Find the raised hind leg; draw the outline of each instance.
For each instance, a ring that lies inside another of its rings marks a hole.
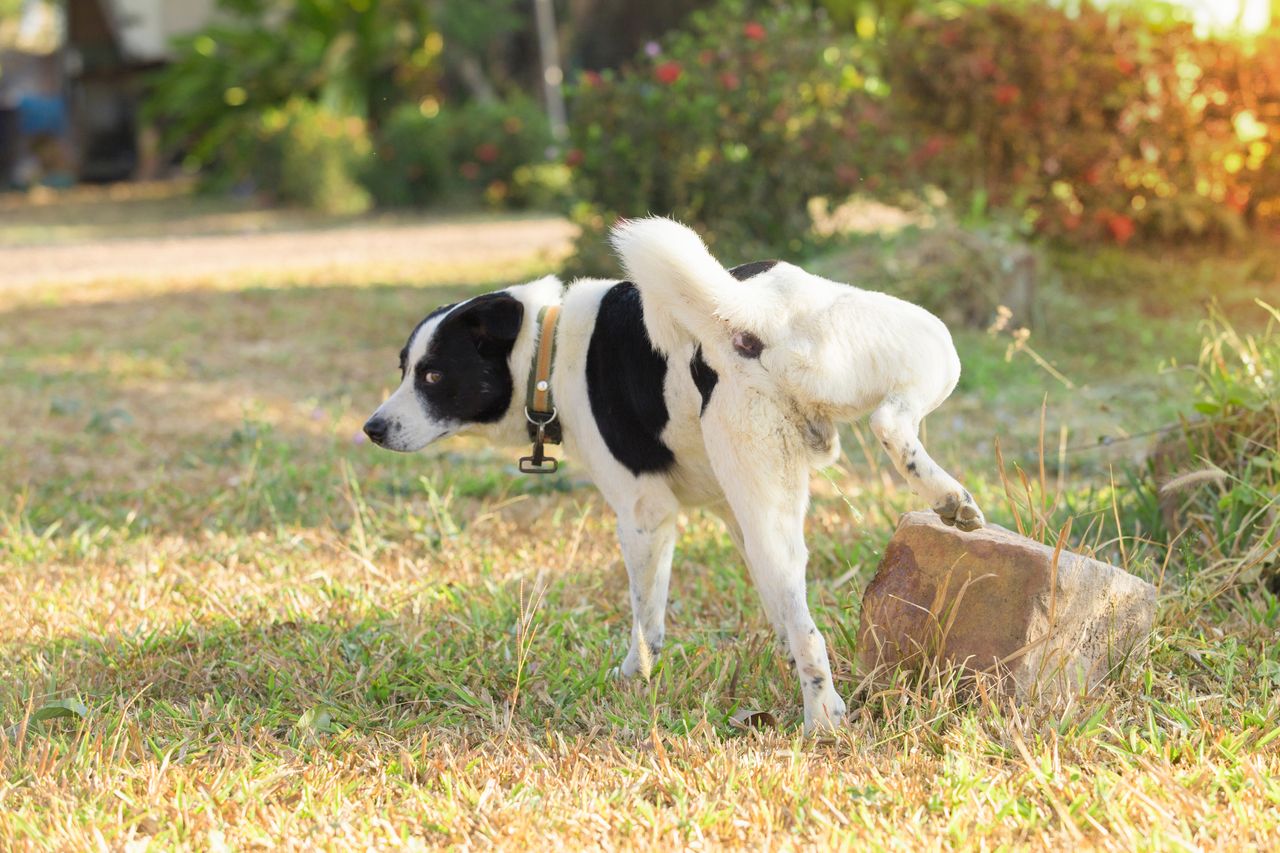
[[[985,525],[984,516],[968,491],[929,456],[918,437],[920,421],[924,413],[905,396],[889,396],[872,414],[870,420],[871,427],[897,469],[914,491],[926,499],[944,522],[969,532]]]

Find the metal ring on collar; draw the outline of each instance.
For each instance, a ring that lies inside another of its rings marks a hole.
[[[558,415],[558,409],[553,407],[549,417],[544,420],[535,419],[529,408],[526,405],[525,410],[526,418],[528,422],[536,426],[545,426],[555,421]]]

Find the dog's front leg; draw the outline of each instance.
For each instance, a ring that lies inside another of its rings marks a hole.
[[[618,510],[618,534],[628,572],[633,619],[630,648],[620,670],[623,676],[630,677],[644,669],[656,659],[664,640],[664,626],[672,560],[677,534],[678,501],[665,486],[659,487],[654,483],[641,490],[641,494],[633,503]]]
[[[804,539],[804,518],[808,503],[808,458],[800,432],[788,430],[785,419],[769,399],[746,392],[740,395],[723,394],[719,402],[714,398],[703,419],[704,440],[714,471],[741,531],[743,550],[750,572],[769,617],[789,651],[803,692],[805,734],[838,728],[847,708],[834,687],[825,640],[813,621],[807,603],[805,583],[807,548]]]

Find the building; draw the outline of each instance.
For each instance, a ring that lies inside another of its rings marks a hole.
[[[66,0],[62,7],[47,0],[27,0],[12,38],[13,48],[0,53],[0,107],[11,106],[23,97],[61,98],[69,118],[66,138],[58,140],[59,146],[69,152],[70,170],[78,180],[100,182],[152,176],[159,168],[153,132],[145,128],[139,113],[148,74],[169,60],[174,39],[203,29],[216,12],[216,0]],[[0,184],[4,184],[6,166],[12,168],[24,154],[24,144],[16,135],[16,121],[0,119]]]

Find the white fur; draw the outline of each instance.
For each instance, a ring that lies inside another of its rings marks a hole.
[[[668,357],[664,393],[669,419],[661,438],[676,460],[665,473],[634,475],[608,449],[591,411],[586,376],[587,353],[600,302],[615,281],[579,280],[565,290],[554,277],[507,289],[525,305],[525,319],[509,360],[517,396],[499,424],[432,424],[416,405],[411,382],[401,386],[375,414],[396,414],[415,444],[460,431],[479,432],[502,444],[521,445],[526,441],[522,388],[534,353],[536,314],[544,305],[562,305],[551,385],[565,434],[562,454],[579,460],[613,509],[629,578],[633,618],[630,647],[619,671],[633,676],[661,646],[679,508],[702,504],[723,518],[761,596],[764,611],[794,663],[801,682],[806,732],[838,726],[846,708],[833,683],[824,640],[808,612],[804,580],[807,552],[803,535],[810,469],[830,462],[839,451],[834,424],[872,412],[871,425],[903,476],[950,522],[969,529],[982,523],[982,515],[962,487],[927,456],[917,437],[920,419],[944,400],[958,380],[959,363],[945,326],[926,311],[891,297],[831,282],[784,263],[740,283],[714,259],[694,232],[668,219],[647,219],[622,223],[611,236],[630,278],[643,294],[645,326],[655,347]],[[697,348],[720,377],[705,410],[688,368]],[[765,344],[759,358],[745,358],[734,348],[735,335],[753,333]],[[439,321],[425,324],[410,345],[410,361],[424,352]]]

